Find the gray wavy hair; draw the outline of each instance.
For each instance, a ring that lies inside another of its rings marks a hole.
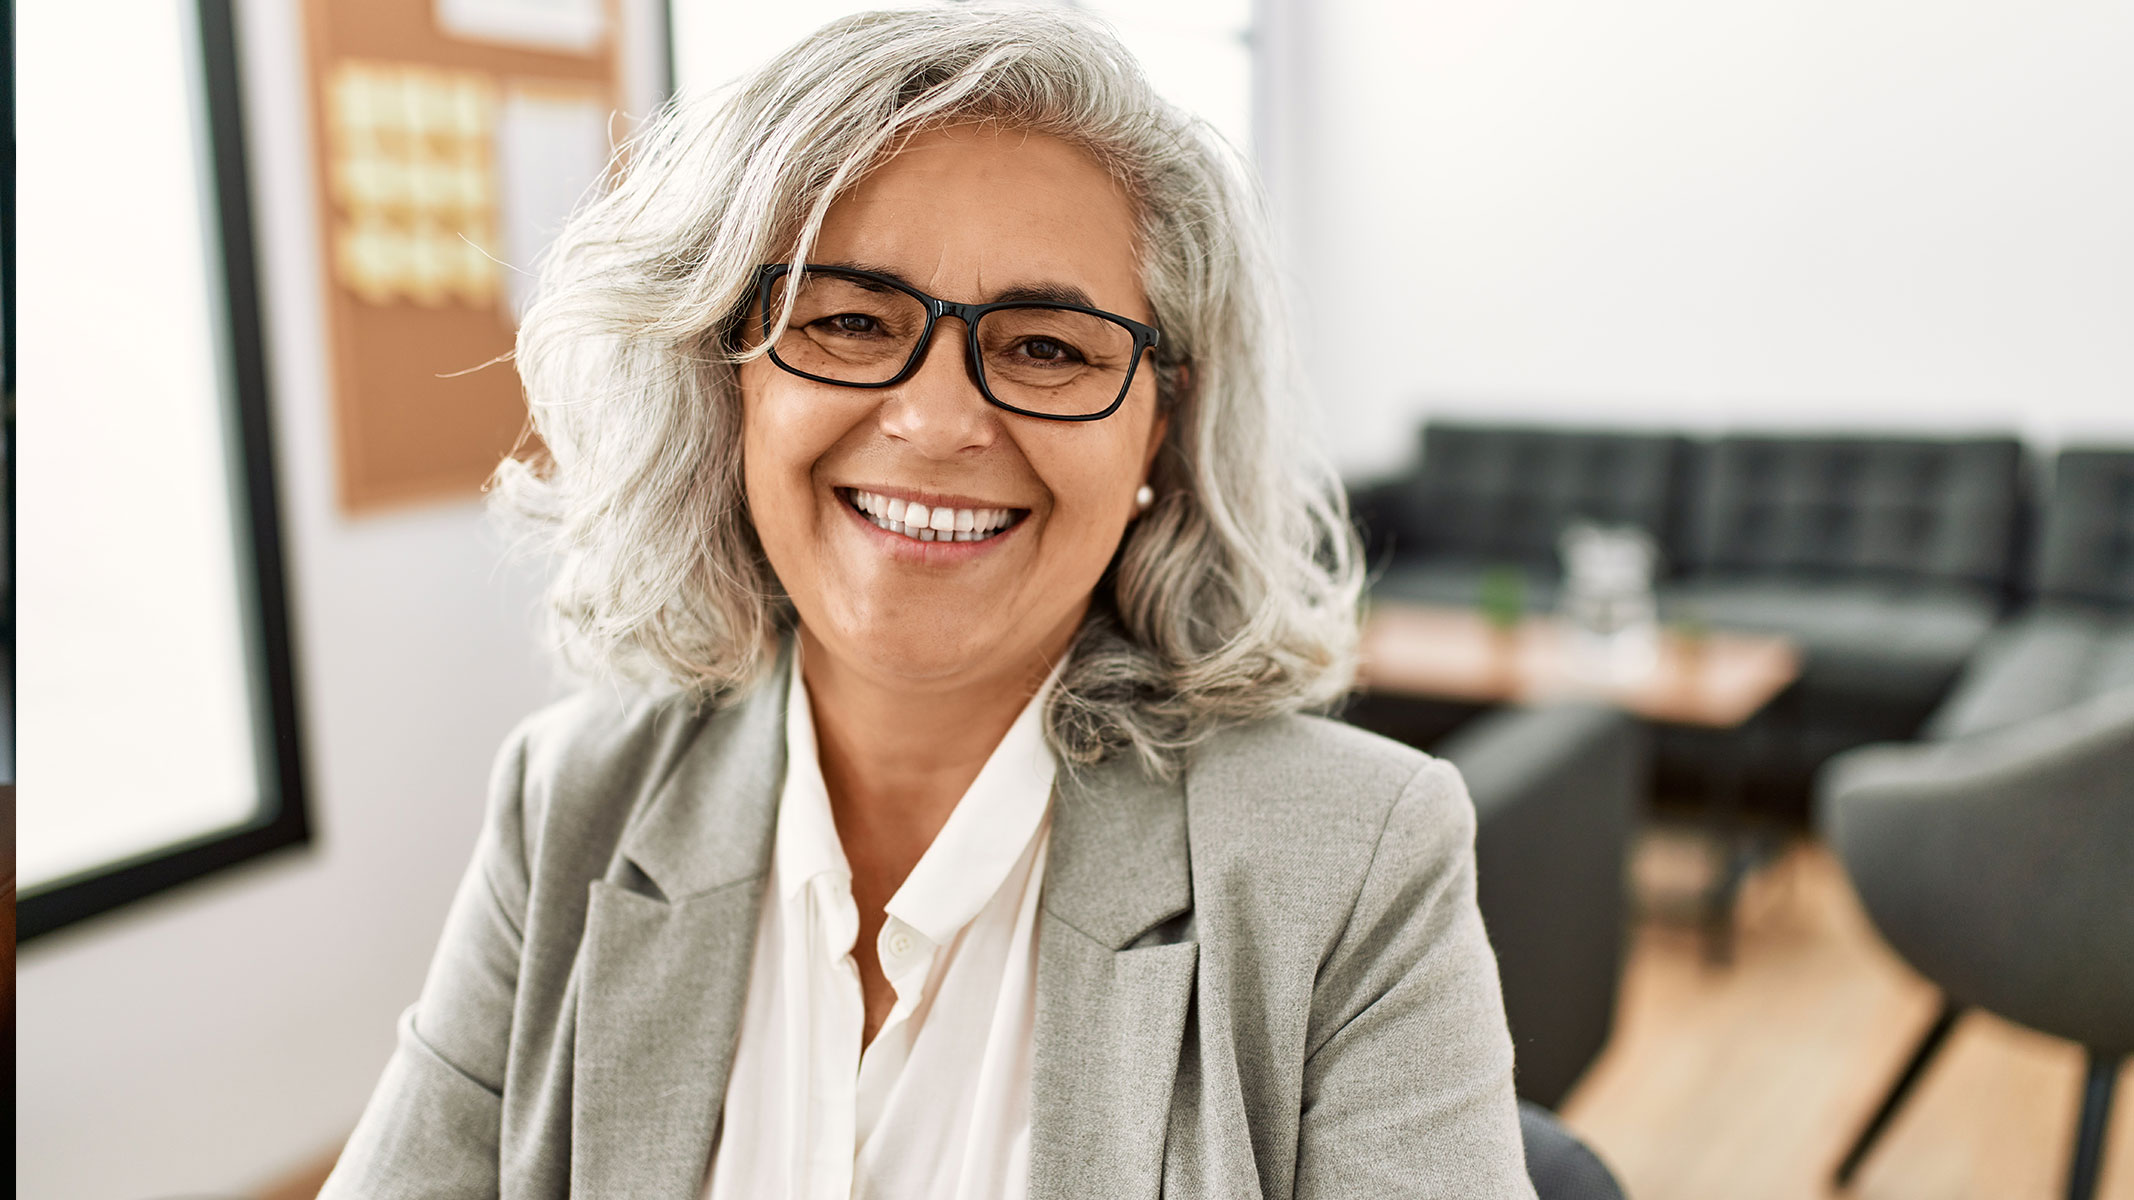
[[[1167,775],[1185,750],[1222,725],[1330,704],[1346,690],[1353,668],[1362,572],[1339,483],[1302,427],[1261,199],[1247,166],[1209,126],[1159,99],[1126,49],[1098,21],[1062,8],[973,4],[860,14],[827,25],[724,94],[672,101],[621,149],[604,189],[575,212],[540,265],[538,294],[517,335],[516,360],[545,453],[503,461],[488,487],[490,508],[555,562],[547,599],[551,638],[574,673],[682,689],[718,704],[766,675],[794,615],[762,551],[744,501],[737,365],[748,357],[729,336],[750,301],[758,263],[806,259],[831,203],[914,132],[951,123],[984,123],[1053,135],[1082,147],[1122,181],[1137,207],[1143,280],[1164,351],[1157,401],[1172,418],[1150,480],[1159,500],[1131,525],[1060,671],[1044,721],[1049,744],[1071,766],[1126,751]]]

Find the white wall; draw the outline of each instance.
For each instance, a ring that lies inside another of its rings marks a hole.
[[[240,5],[256,205],[296,651],[317,831],[312,847],[245,866],[28,946],[18,964],[17,1194],[36,1200],[128,1200],[185,1193],[231,1193],[271,1180],[333,1148],[352,1125],[391,1051],[393,1018],[414,996],[478,826],[490,759],[511,724],[554,694],[549,672],[534,650],[534,582],[526,568],[505,566],[473,502],[353,521],[333,504],[329,399],[297,6],[282,0],[245,0]],[[174,708],[188,703],[183,679],[145,681]],[[23,162],[22,189],[40,187],[37,162]]]
[[[1254,14],[1254,0],[1052,0],[1090,12],[1107,22],[1139,59],[1159,94],[1202,117],[1239,147],[1249,147],[1253,139],[1251,76],[1254,64],[1246,39]],[[849,14],[876,9],[923,8],[939,0],[787,0],[777,5],[735,5],[726,0],[672,0],[677,85],[685,92],[709,92],[732,84],[822,25]]]
[[[1293,35],[1275,51],[1290,116],[1276,155],[1309,368],[1340,465],[1361,474],[1399,465],[1425,412],[1599,425],[2020,431],[2038,441],[2134,436],[2134,7],[2117,0],[1876,0],[1617,0],[1474,4],[1459,0],[1280,0]]]

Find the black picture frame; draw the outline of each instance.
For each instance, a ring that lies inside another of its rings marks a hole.
[[[236,30],[230,0],[196,0],[206,123],[225,305],[221,327],[230,375],[226,427],[233,442],[230,490],[241,572],[249,549],[252,587],[238,587],[246,625],[260,809],[253,821],[102,866],[20,896],[16,906],[18,944],[34,940],[166,890],[281,849],[305,845],[311,839],[301,727],[289,633],[269,395],[259,301]]]

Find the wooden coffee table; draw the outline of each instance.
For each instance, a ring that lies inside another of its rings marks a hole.
[[[1716,631],[1692,637],[1662,629],[1652,670],[1632,682],[1598,680],[1582,667],[1571,635],[1560,618],[1531,614],[1509,627],[1497,626],[1476,610],[1400,604],[1374,605],[1365,623],[1357,687],[1371,693],[1480,704],[1533,703],[1577,699],[1609,704],[1656,724],[1723,730],[1739,728],[1800,676],[1799,649],[1780,636]],[[1737,755],[1725,755],[1710,784],[1709,818],[1722,858],[1715,882],[1700,903],[1710,957],[1721,963],[1730,957],[1734,900],[1755,856],[1745,841],[1741,807],[1742,779]]]
[[[1608,703],[1657,723],[1724,729],[1740,726],[1800,675],[1799,651],[1783,637],[1714,631],[1694,638],[1663,629],[1653,671],[1635,682],[1605,682],[1584,676],[1563,623],[1553,616],[1531,615],[1509,628],[1497,627],[1477,611],[1429,606],[1377,605],[1370,612],[1363,635],[1358,686],[1369,691],[1480,703],[1532,703],[1584,697]]]

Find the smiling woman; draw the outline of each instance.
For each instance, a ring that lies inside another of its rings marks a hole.
[[[1065,294],[1110,306],[1118,315],[1034,306],[959,310],[977,345],[932,335],[938,324],[902,319],[941,304],[885,287],[863,292],[850,278],[799,279],[785,331],[739,369],[748,506],[767,560],[795,606],[808,663],[820,658],[879,682],[903,706],[915,687],[971,696],[979,762],[1080,631],[1098,581],[1117,549],[1170,422],[1157,408],[1157,371],[1135,373],[1137,337],[1125,322],[1151,319],[1139,276],[1134,212],[1121,187],[1088,153],[1054,136],[965,123],[915,134],[828,210],[813,252],[827,261],[881,263],[883,276],[913,280],[930,290],[993,303],[999,294]],[[861,489],[927,514],[923,541],[875,527],[837,493]],[[802,374],[782,348],[827,346],[803,359],[825,371],[867,374],[871,357],[896,359],[895,388],[838,387]],[[1006,509],[1016,518],[1001,536],[944,546],[934,538],[979,509]],[[1110,412],[1104,421],[1041,420],[999,411],[1001,390],[1029,404],[1064,405],[1070,415]]]
[[[524,722],[499,756],[487,826],[396,1054],[325,1195],[415,1197],[445,1185],[513,1195],[776,1196],[1527,1195],[1498,981],[1474,900],[1471,804],[1444,763],[1302,712],[1346,688],[1356,638],[1358,565],[1336,489],[1298,430],[1253,185],[1221,140],[1161,102],[1107,30],[1057,8],[958,6],[850,17],[807,38],[729,96],[674,107],[642,134],[612,190],[575,216],[551,253],[518,357],[546,455],[499,468],[495,499],[557,557],[551,600],[559,645],[594,686]]]

